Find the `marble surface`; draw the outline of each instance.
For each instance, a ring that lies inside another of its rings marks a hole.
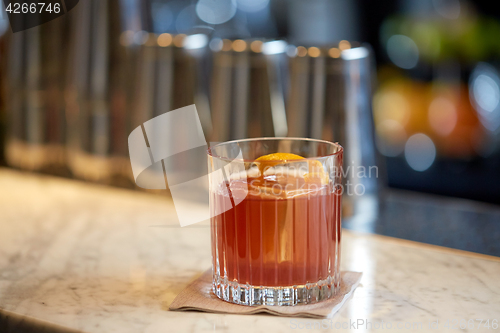
[[[395,331],[429,332],[429,323],[440,332],[458,330],[461,322],[468,332],[495,332],[492,326],[494,320],[500,321],[500,259],[380,236],[344,231],[342,249],[342,269],[363,271],[362,281],[354,295],[331,321],[283,318],[264,315],[244,316],[168,311],[168,305],[187,284],[210,266],[210,246],[209,227],[205,224],[179,228],[174,208],[168,197],[98,186],[75,181],[28,174],[0,168],[0,331],[109,332],[198,332],[203,331],[242,332],[283,332],[309,330],[313,328],[347,331],[387,331],[389,323]],[[489,320],[489,330],[480,324],[475,319]]]

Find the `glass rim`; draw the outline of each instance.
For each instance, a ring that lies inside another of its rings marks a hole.
[[[230,161],[253,162],[257,159],[244,159],[224,157],[214,154],[212,150],[220,146],[233,143],[260,141],[286,140],[295,141],[302,141],[311,142],[322,143],[330,145],[337,147],[337,151],[331,154],[321,156],[313,157],[305,157],[301,159],[295,159],[285,160],[288,162],[297,162],[307,160],[315,160],[335,156],[343,153],[344,148],[337,142],[332,142],[324,140],[308,138],[292,137],[260,137],[257,138],[240,139],[222,142],[218,143],[211,147],[207,149],[207,154],[213,158],[216,158],[221,160]]]

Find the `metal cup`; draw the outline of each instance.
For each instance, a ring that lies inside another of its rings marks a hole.
[[[88,0],[80,3],[72,13],[71,63],[69,64],[68,83],[66,94],[66,105],[70,129],[68,136],[68,150],[71,169],[77,178],[109,184],[125,186],[134,186],[130,181],[131,168],[128,157],[127,138],[130,127],[130,93],[132,88],[129,83],[134,81],[133,66],[135,62],[135,51],[123,44],[122,32],[128,21],[133,21],[135,18],[123,15],[122,0]]]
[[[307,137],[340,143],[345,149],[343,172],[344,172],[344,194],[343,200],[344,216],[358,215],[361,211],[372,212],[377,191],[379,174],[375,149],[371,105],[371,96],[373,59],[367,47],[343,41],[338,44],[319,47],[292,46],[288,48],[290,79],[290,88],[287,103],[288,137]]]
[[[133,129],[158,116],[170,111],[194,104],[196,106],[203,131],[207,137],[212,127],[207,90],[208,72],[206,60],[209,37],[204,34],[194,34],[190,35],[180,34],[175,35],[164,33],[159,35],[151,33],[138,32],[133,39],[139,42],[135,86],[132,105],[131,124]],[[168,162],[176,165],[168,165],[166,169],[186,170],[200,165],[206,168],[206,161],[200,161],[195,154],[185,154]],[[164,129],[170,131],[170,137],[174,137],[178,140],[189,140],[188,136],[192,134],[185,130],[190,124],[177,124],[176,128]],[[159,170],[147,170],[140,176],[146,178],[145,183],[150,183],[159,176],[155,174]],[[147,145],[152,140],[162,140],[155,137],[148,137]],[[163,145],[176,144],[175,142],[162,142]],[[204,154],[198,156],[205,158]]]
[[[213,53],[213,70],[211,85],[211,104],[213,128],[211,140],[215,142],[255,137],[285,136],[287,132],[284,87],[284,80],[286,59],[285,52],[287,44],[283,41],[247,40],[227,40],[215,39],[210,42]]]
[[[64,16],[44,24],[9,36],[8,72],[7,115],[6,161],[9,165],[27,170],[44,172],[59,175],[68,175],[65,146],[66,140],[66,121],[63,98],[65,67],[67,59],[67,49],[64,42],[67,37],[68,20]]]

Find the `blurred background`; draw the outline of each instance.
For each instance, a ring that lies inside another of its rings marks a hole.
[[[486,253],[500,255],[500,246],[490,241],[500,239],[499,216],[483,213],[500,203],[500,15],[493,1],[439,0],[390,0],[382,2],[359,0],[84,0],[64,16],[38,27],[14,34],[10,30],[4,8],[0,20],[0,162],[9,167],[128,188],[135,188],[128,158],[127,137],[133,129],[159,114],[191,104],[196,104],[206,137],[209,142],[260,136],[302,136],[340,142],[347,150],[346,164],[356,167],[379,166],[377,177],[351,180],[364,186],[365,192],[345,199],[344,214],[353,218],[346,226],[394,236]],[[474,207],[472,215],[456,215],[457,206],[468,207],[470,201],[441,201],[446,197],[464,198],[495,205]],[[464,241],[473,220],[480,221],[472,228],[483,229],[484,233]],[[398,195],[394,188],[445,196]]]

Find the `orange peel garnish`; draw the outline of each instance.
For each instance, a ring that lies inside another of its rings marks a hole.
[[[271,153],[273,154],[264,155],[256,159],[255,162],[259,163],[258,167],[262,177],[263,176],[265,167],[271,167],[288,162],[288,161],[301,160],[306,158],[299,155],[294,154],[290,153]],[[320,161],[314,160],[308,160],[309,172],[303,175],[306,182],[314,182],[314,179],[319,179],[323,185],[328,184],[329,180],[329,176],[324,170],[323,166]]]
[[[255,160],[257,162],[264,162],[262,161],[269,162],[276,162],[275,165],[284,162],[292,160],[300,160],[305,158],[302,156],[290,153],[271,153],[273,154],[264,155],[260,157]]]
[[[320,180],[322,185],[327,185],[329,182],[329,177],[327,173],[323,171],[322,171],[318,173],[316,172],[312,172],[304,174],[304,180],[309,183],[315,182],[315,178],[316,179]]]

